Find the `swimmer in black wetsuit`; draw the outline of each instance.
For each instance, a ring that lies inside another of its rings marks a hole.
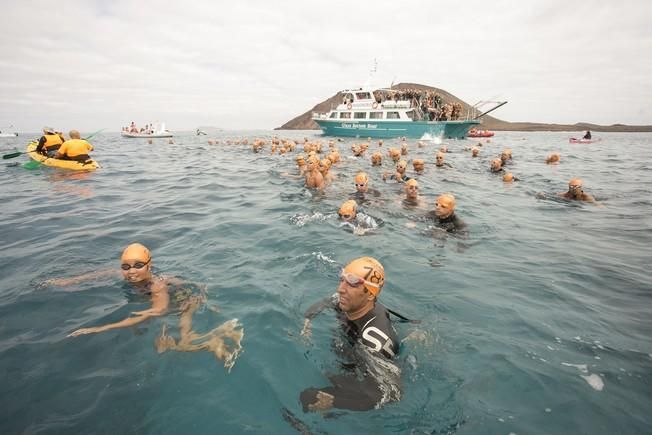
[[[405,182],[411,179],[405,173],[407,166],[407,160],[400,160],[397,164],[395,173],[390,175],[389,171],[383,174],[383,180],[385,181],[390,180],[394,180],[400,183]]]
[[[381,405],[388,401],[396,401],[400,399],[400,370],[391,361],[399,351],[399,341],[385,307],[376,301],[384,283],[384,268],[378,261],[370,257],[362,257],[352,261],[341,271],[340,282],[336,294],[313,305],[306,312],[302,336],[310,336],[310,321],[326,308],[334,308],[338,319],[348,343],[348,349],[355,355],[363,355],[352,364],[360,376],[354,373],[328,376],[333,385],[322,388],[308,388],[299,395],[304,411],[323,411],[335,408],[354,410],[368,410]]]
[[[468,232],[466,224],[455,214],[455,208],[456,204],[454,195],[448,194],[442,194],[437,199],[435,204],[436,206],[435,210],[430,212],[428,215],[434,219],[434,225],[449,233],[455,233],[461,236],[467,236]]]
[[[445,162],[445,154],[441,151],[437,153],[436,158],[435,166],[438,168],[452,168],[452,165],[447,162]]]
[[[241,350],[240,342],[244,334],[242,327],[235,319],[228,321],[206,334],[199,335],[192,330],[192,316],[199,306],[206,301],[205,291],[200,295],[191,295],[192,292],[181,287],[184,283],[176,278],[158,276],[152,273],[152,259],[149,249],[137,242],[128,246],[123,252],[121,258],[121,273],[124,279],[136,289],[141,296],[150,298],[151,307],[145,310],[132,312],[130,316],[120,321],[95,327],[81,328],[70,333],[67,337],[73,337],[133,326],[152,318],[166,315],[174,305],[180,308],[181,314],[179,323],[180,337],[178,343],[167,334],[167,328],[164,324],[162,333],[155,343],[159,353],[169,350],[189,352],[204,350],[214,353],[218,360],[224,360],[227,368],[231,368]],[[69,286],[103,276],[117,275],[118,271],[111,269],[89,273],[74,278],[54,279],[48,280],[44,284],[63,286]],[[232,342],[232,350],[224,343],[227,338]]]

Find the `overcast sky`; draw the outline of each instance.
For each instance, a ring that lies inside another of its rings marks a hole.
[[[223,3],[219,1],[20,1],[3,1],[0,46],[0,128],[13,123],[17,131],[36,131],[46,124],[66,131],[72,127],[85,131],[104,128],[114,131],[134,120],[140,125],[155,120],[165,121],[169,130],[188,130],[204,124],[229,129],[269,129],[277,127],[344,88],[364,85],[377,58],[376,85],[410,82],[439,87],[472,104],[490,98],[510,101],[493,114],[503,120],[562,123],[591,122],[602,124],[652,124],[652,1],[468,1],[460,2],[422,1],[245,1]]]

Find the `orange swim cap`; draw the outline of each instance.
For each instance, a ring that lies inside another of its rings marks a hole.
[[[338,213],[340,216],[344,215],[348,215],[352,217],[356,215],[357,209],[357,204],[355,200],[346,200],[341,206]]]
[[[405,160],[401,160],[397,163],[397,167],[401,167],[405,169],[407,166],[407,161]]]
[[[126,247],[123,252],[121,258],[122,261],[129,260],[144,262],[148,262],[151,258],[150,250],[143,245],[139,243],[134,243]]]
[[[368,177],[367,173],[364,172],[360,172],[355,176],[354,181],[355,183],[359,183],[360,184],[364,183],[368,183]]]
[[[406,183],[406,187],[413,186],[419,187],[419,183],[415,179],[411,178]]]
[[[503,181],[506,182],[511,182],[515,179],[514,178],[512,173],[507,173],[503,175]]]
[[[371,257],[360,257],[350,262],[344,269],[345,272],[359,277],[365,280],[364,287],[373,295],[377,297],[382,289],[385,279],[384,269],[380,262]]]
[[[455,207],[456,203],[455,197],[451,194],[441,194],[436,200],[436,205],[439,205],[445,208],[452,209],[456,208]]]

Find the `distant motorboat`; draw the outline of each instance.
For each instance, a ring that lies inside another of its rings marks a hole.
[[[480,130],[472,129],[467,133],[467,137],[476,138],[492,137],[494,136],[494,132],[487,130]]]
[[[18,133],[4,133],[0,132],[0,138],[15,137],[19,136],[18,135]]]

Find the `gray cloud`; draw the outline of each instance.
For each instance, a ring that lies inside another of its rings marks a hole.
[[[650,124],[652,94],[650,58],[652,32],[647,22],[652,7],[640,1],[570,3],[558,1],[469,1],[462,4],[416,1],[403,4],[386,1],[283,2],[282,8],[263,1],[223,4],[219,2],[127,1],[64,1],[54,4],[42,1],[13,2],[5,6],[3,37],[0,42],[0,124],[13,123],[20,131],[34,131],[49,123],[62,129],[75,128],[90,130],[105,127],[115,130],[133,120],[142,123],[163,119],[172,130],[190,129],[203,124],[239,129],[274,128],[342,88],[364,84],[376,57],[379,61],[375,84],[387,86],[393,81],[422,83],[443,88],[471,103],[494,96],[511,101],[496,116],[513,121],[625,123]]]

